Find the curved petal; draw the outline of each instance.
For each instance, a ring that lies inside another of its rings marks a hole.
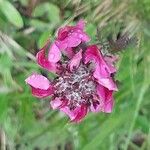
[[[82,30],[75,28],[77,29],[74,29],[72,33],[69,34],[68,38],[72,38],[71,37],[74,39],[74,43],[75,43],[75,39],[78,40],[76,39],[80,40],[80,43],[78,43],[78,45],[76,43],[77,47],[82,41],[83,42],[89,42],[90,41],[90,37],[84,32]]]
[[[114,99],[112,97],[112,100],[105,104],[104,111],[104,112],[109,113],[111,113],[113,109],[114,103]]]
[[[82,58],[82,50],[81,50],[76,54],[75,54],[73,58],[70,60],[69,65],[70,71],[73,71],[74,67],[77,68],[78,68],[79,65]]]
[[[86,65],[88,62],[94,61],[96,63],[100,61],[100,52],[97,47],[96,45],[90,45],[92,46],[88,46],[84,54],[84,61]]]
[[[113,91],[108,89],[103,86],[99,85],[97,85],[97,93],[102,100],[104,101],[108,101],[112,99],[112,97]]]
[[[85,42],[89,42],[90,41],[90,37],[84,32],[82,34],[82,41]]]
[[[79,38],[73,37],[75,36],[71,36],[67,38],[67,47],[75,47],[79,45],[81,43],[81,39]]]
[[[54,89],[51,85],[47,90],[37,89],[31,86],[32,94],[34,96],[38,98],[44,98],[49,96],[53,94],[54,93]]]
[[[40,66],[48,70],[49,71],[56,72],[57,70],[57,65],[55,63],[49,62],[45,55],[46,48],[48,47],[49,42],[47,42],[47,44],[38,52],[36,56],[37,62]]]
[[[82,30],[84,30],[85,26],[85,21],[82,19],[80,19],[77,23],[76,27]]]
[[[61,53],[59,49],[58,48],[55,43],[53,43],[49,50],[48,55],[48,61],[53,63],[57,63],[61,58]]]
[[[90,37],[84,32],[85,25],[85,21],[82,19],[80,19],[77,24],[76,27],[81,30],[77,30],[78,34],[79,32],[78,36],[83,40],[81,41],[88,42],[90,41]]]
[[[31,86],[35,88],[42,89],[43,90],[47,90],[48,89],[50,85],[50,81],[45,77],[41,75],[35,73],[33,74],[26,79],[25,82]]]
[[[77,24],[76,26],[66,26],[62,28],[59,29],[58,34],[58,38],[56,40],[56,44],[59,48],[61,50],[65,50],[66,48],[70,48],[78,46],[81,42],[88,42],[90,39],[88,35],[83,31],[84,29],[85,24],[83,20],[80,20]]]
[[[66,106],[68,102],[68,100],[58,98],[57,96],[54,100],[51,100],[50,104],[53,109],[55,109],[62,108]]]
[[[62,111],[67,115],[68,115],[72,123],[73,122],[79,122],[86,116],[87,112],[87,106],[86,105],[82,105],[82,106],[77,107],[73,110],[69,110],[71,109],[67,106],[60,109]]]
[[[105,78],[110,77],[110,75],[106,69],[105,66],[101,65],[103,64],[96,63],[95,66],[94,75],[96,76],[97,74],[98,78],[100,75],[101,78]]]
[[[55,42],[57,46],[60,50],[65,50],[66,49],[68,45],[67,44],[67,39],[66,39],[62,41],[57,41]]]
[[[68,35],[69,29],[70,31],[70,26],[66,26],[62,28],[59,28],[58,33],[57,41],[58,40],[60,40],[61,41],[65,39]]]
[[[72,59],[75,54],[72,48],[65,48],[67,49],[63,50],[63,52],[67,57],[71,59],[71,57]]]
[[[91,112],[100,112],[102,109],[100,105],[95,106],[95,104],[93,102],[90,107]]]
[[[113,91],[110,90],[100,85],[98,85],[97,88],[97,94],[99,95],[100,101],[102,101],[103,102],[102,111],[108,113],[110,113],[111,112],[113,108],[113,102],[114,104],[113,100],[114,102],[113,97]]]
[[[32,74],[32,75],[28,77],[25,81],[25,82],[31,86],[32,92],[32,93],[35,97],[42,98],[46,97],[54,93],[54,89],[52,85],[51,85],[49,80],[45,77],[41,75],[37,74]]]
[[[55,99],[50,101],[50,104],[53,109],[55,109],[59,108],[60,105],[61,107],[62,102],[60,98],[55,98]]]
[[[93,100],[93,102],[91,103],[90,110],[93,112],[97,112],[102,111],[102,108],[104,104],[103,105],[103,100],[102,102],[99,98],[99,100],[95,100],[97,101]]]
[[[99,84],[100,84],[109,89],[109,90],[118,91],[118,89],[116,85],[112,79],[110,78],[100,78],[102,79],[99,78],[98,80]]]
[[[86,105],[81,105],[78,109],[76,113],[77,113],[76,117],[72,120],[70,121],[75,122],[80,122],[86,115],[88,110]]]
[[[74,111],[70,110],[71,109],[67,106],[64,107],[60,109],[60,110],[65,113],[65,114],[69,116],[70,120],[73,120],[75,118],[76,114],[75,115]]]
[[[96,66],[95,70],[93,74],[94,78],[96,78],[98,83],[109,89],[109,90],[118,91],[117,85],[115,83],[111,77],[110,77],[105,73],[108,73],[100,69],[99,65],[96,65]]]
[[[112,73],[116,72],[115,66],[114,68],[112,63],[111,65],[110,62],[107,63],[102,55],[100,51],[96,45],[92,45],[88,47],[85,53],[84,58],[85,63],[87,63],[91,61],[94,61],[97,66],[98,64],[101,68],[102,69],[105,71],[105,76],[106,74],[110,75]]]
[[[104,86],[110,90],[118,91],[118,90],[117,86],[113,80],[109,75],[107,71],[106,72],[105,68],[100,68],[100,66],[98,65],[95,66],[95,72],[94,70],[93,76],[97,79],[98,83]]]
[[[77,38],[73,36],[69,36],[67,37],[62,41],[58,41],[57,39],[56,44],[60,50],[64,50],[68,48],[76,47],[77,46],[81,43],[81,39],[79,38]]]
[[[118,55],[113,56],[113,55],[109,56],[105,56],[104,58],[107,63],[112,64],[118,61],[119,57]]]
[[[114,63],[118,61],[119,57],[120,56],[115,56],[117,55],[113,56],[106,56],[105,55],[104,60],[107,64],[109,72],[114,73],[118,70],[114,67]]]

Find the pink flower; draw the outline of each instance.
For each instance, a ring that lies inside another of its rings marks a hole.
[[[81,49],[81,47],[78,47],[80,43],[88,41],[87,35],[83,32],[84,24],[81,20],[76,26],[72,27],[68,26],[59,30],[58,37],[50,47],[49,42],[38,52],[37,57],[37,63],[42,67],[49,71],[56,73],[57,77],[52,81],[43,76],[39,74],[35,73],[30,76],[25,80],[27,84],[31,87],[33,95],[39,98],[51,96],[50,106],[54,109],[58,109],[68,115],[72,122],[79,122],[90,112],[103,112],[108,113],[112,112],[113,107],[114,103],[113,96],[113,92],[117,91],[117,87],[113,78],[112,77],[116,71],[116,70],[113,64],[114,59],[108,57],[104,57],[96,45],[88,46],[84,49]],[[66,50],[69,57],[65,57],[62,59],[62,55],[63,51],[60,51],[61,43],[62,43],[64,49]],[[73,30],[72,34],[73,33],[81,34],[82,38],[76,35],[68,35],[71,31],[69,30]],[[76,51],[72,51],[71,47],[76,47]],[[80,42],[73,43],[75,38]],[[46,50],[48,50],[48,54],[46,57]]]
[[[116,91],[116,86],[113,80],[110,75],[112,73],[109,67],[105,61],[100,53],[94,53],[93,58],[96,61],[87,62],[90,54],[92,61],[92,54],[88,52],[94,48],[88,47],[86,51],[81,50],[74,55],[72,59],[66,58],[66,62],[62,62],[60,59],[55,52],[57,53],[57,50],[52,50],[55,56],[57,61],[51,62],[50,61],[45,58],[45,54],[40,52],[45,51],[45,47],[37,54],[41,53],[41,57],[37,57],[38,61],[42,62],[41,66],[45,66],[45,69],[49,68],[49,64],[53,63],[57,67],[49,71],[54,71],[59,75],[56,79],[50,82],[47,78],[41,75],[37,74],[33,74],[26,79],[26,83],[30,85],[32,90],[32,94],[37,97],[41,98],[49,96],[52,96],[52,99],[50,103],[53,109],[59,109],[70,117],[71,121],[76,122],[80,122],[86,115],[90,111],[94,112],[98,112],[100,111],[108,113],[112,112],[113,104],[113,98],[112,94],[115,89]],[[96,70],[96,66],[102,67],[101,70]],[[95,75],[95,71],[100,77],[100,78]],[[46,59],[45,61],[39,60],[42,58]],[[92,62],[94,65],[92,68],[90,65]],[[49,50],[53,49],[53,45]],[[104,78],[104,81],[100,81]],[[102,72],[105,70],[107,72]],[[46,61],[46,65],[45,64]]]

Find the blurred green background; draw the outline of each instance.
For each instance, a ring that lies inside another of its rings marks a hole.
[[[150,79],[150,57],[149,53],[150,49],[150,0],[71,0],[0,0],[0,142],[1,150],[90,150],[150,150],[150,91],[149,87]],[[131,35],[136,36],[138,40],[136,44],[117,54],[120,58],[117,64],[118,72],[115,78],[120,81],[119,90],[115,95],[115,106],[112,114],[108,114],[100,113],[90,114],[79,124],[68,123],[68,118],[59,112],[49,109],[49,99],[43,100],[38,100],[32,96],[29,88],[24,81],[27,76],[33,72],[40,72],[48,74],[44,71],[35,63],[35,55],[40,47],[42,47],[48,38],[53,39],[55,36],[57,28],[68,23],[73,24],[81,18],[85,19],[87,22],[86,30],[92,39],[91,43],[96,42],[97,28],[101,29],[101,34],[105,37],[111,34],[115,38],[119,32],[127,32]]]

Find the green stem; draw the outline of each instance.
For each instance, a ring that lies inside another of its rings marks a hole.
[[[128,149],[128,145],[129,145],[132,134],[133,129],[137,118],[141,103],[142,103],[144,95],[147,89],[147,86],[145,85],[144,84],[141,88],[141,90],[138,98],[136,107],[135,112],[133,118],[133,120],[129,129],[128,137],[125,143],[124,150],[127,150]]]

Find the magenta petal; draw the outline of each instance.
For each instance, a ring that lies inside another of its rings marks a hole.
[[[118,89],[116,85],[112,79],[111,77],[104,78],[100,76],[102,75],[98,72],[94,72],[93,76],[97,79],[97,82],[101,85],[102,85],[110,90],[117,91],[118,91]]]
[[[45,77],[41,75],[37,74],[32,74],[32,75],[28,77],[25,81],[26,81],[26,83],[30,85],[32,90],[32,94],[36,97],[41,98],[46,97],[52,94],[53,94],[54,90],[53,86],[51,85],[49,80]]]
[[[78,46],[81,42],[89,42],[90,40],[89,36],[86,33],[78,29],[74,30],[74,32],[71,35],[70,37],[67,38],[70,38],[71,37],[77,40],[77,39],[80,40],[80,43],[78,43],[76,44]],[[74,40],[75,41],[75,40]],[[78,45],[77,44],[78,44]]]
[[[60,98],[56,98],[53,100],[51,100],[50,104],[53,109],[55,109],[59,108],[60,105],[61,107],[62,102]]]
[[[87,106],[83,105],[79,107],[77,107],[73,110],[70,110],[68,106],[67,108],[67,106],[60,109],[62,111],[67,115],[68,115],[72,123],[73,122],[79,122],[86,116],[87,112]]]
[[[93,74],[93,75],[97,80],[97,82],[110,90],[118,91],[117,85],[115,83],[108,73],[105,69],[105,67],[104,69],[102,65],[101,68],[98,64],[95,66],[95,70]]]
[[[53,94],[54,92],[54,88],[50,86],[47,90],[37,89],[31,86],[32,91],[32,95],[38,98],[42,98],[47,97]]]
[[[102,100],[105,101],[103,100],[108,101],[112,99],[112,95],[113,91],[108,89],[103,86],[99,85],[97,85],[97,93]]]
[[[72,120],[70,121],[75,122],[79,122],[86,116],[87,112],[87,110],[88,110],[86,105],[81,105],[80,108],[79,107],[76,113],[77,113],[76,117]]]
[[[56,72],[57,69],[55,68],[57,67],[55,63],[49,62],[45,55],[45,52],[48,45],[48,44],[47,42],[46,46],[45,46],[38,52],[36,56],[37,62],[40,66],[48,70],[49,71]]]
[[[69,101],[65,99],[61,99],[56,97],[55,99],[50,102],[52,108],[55,109],[62,108],[66,106],[68,102]]]
[[[90,37],[85,33],[81,34],[84,35],[82,37],[82,41],[87,42],[91,41],[90,40]]]
[[[104,111],[104,112],[109,113],[111,113],[113,109],[114,103],[113,97],[112,100],[105,104]]]
[[[83,31],[85,27],[85,23],[84,20],[80,19],[76,26],[76,27],[80,29],[80,30],[77,31],[77,33],[80,33],[79,36],[82,40],[82,41],[86,42],[90,41],[90,37]]]
[[[103,58],[102,59],[102,63],[103,65],[109,73],[110,74],[114,73],[118,70],[114,67],[113,63],[116,61],[114,56],[113,58],[112,56],[112,60],[110,57],[109,60],[107,56]]]
[[[65,50],[67,47],[67,43],[68,45],[67,39],[66,39],[62,41],[57,41],[55,42],[57,46],[60,50]]]
[[[48,61],[53,63],[57,63],[61,58],[61,53],[59,49],[58,48],[55,43],[53,43],[49,50],[48,57]]]
[[[85,63],[87,63],[91,61],[94,61],[96,63],[100,61],[100,53],[96,45],[90,45],[92,46],[88,46],[87,50],[85,52],[84,59]]]
[[[94,76],[99,76],[97,77],[101,76],[99,77],[104,78],[110,77],[110,75],[106,69],[105,66],[101,65],[103,64],[96,63],[95,65]]]
[[[97,93],[99,96],[100,102],[101,100],[103,104],[102,109],[102,111],[105,112],[110,113],[112,110],[114,101],[113,103],[113,94],[112,96],[113,93],[114,92],[100,85],[98,85],[97,88]]]
[[[63,28],[60,28],[58,32],[58,38],[56,40],[56,44],[60,50],[65,50],[67,48],[77,47],[81,42],[88,42],[90,39],[88,35],[83,31],[85,24],[83,20],[80,20],[76,26],[67,26]]]
[[[65,27],[59,29],[58,32],[58,36],[57,40],[63,41],[68,35],[68,33],[70,29],[70,27],[69,26],[65,26]]]
[[[80,19],[77,23],[76,27],[82,30],[84,30],[85,26],[85,23],[83,19]]]
[[[114,66],[113,64],[118,60],[118,56],[106,56],[105,55],[104,60],[107,64],[107,69],[108,69],[110,73],[115,73],[117,70]]]
[[[69,116],[70,120],[73,120],[75,118],[76,114],[76,113],[73,112],[75,111],[69,110],[71,109],[67,106],[64,107],[60,109],[60,110],[65,113],[65,114]]]
[[[47,90],[50,86],[50,81],[45,77],[41,75],[35,73],[30,76],[25,80],[27,84],[28,84],[33,87],[36,88],[44,90]]]
[[[81,42],[81,39],[80,38],[76,38],[76,37],[71,36],[67,38],[67,43],[68,47],[74,47],[78,46]]]
[[[96,45],[92,45],[88,47],[85,53],[84,58],[85,63],[87,63],[93,61],[94,61],[96,65],[100,65],[99,66],[105,75],[107,74],[108,76],[113,73],[117,71],[116,70],[112,63],[110,61],[108,62],[105,61],[105,56],[104,58],[100,51]]]
[[[106,68],[110,74],[114,73],[118,70],[111,64],[108,64],[107,62]]]
[[[67,57],[71,59],[72,58],[74,58],[72,57],[76,54],[74,53],[72,48],[65,48],[67,49],[63,50],[63,52]]]
[[[97,112],[102,111],[102,107],[103,105],[101,101],[98,102],[100,103],[94,104],[97,102],[93,102],[90,107],[90,110],[93,112]]]
[[[99,104],[96,108],[95,108],[93,104],[91,104],[90,108],[91,112],[97,112],[101,111],[101,108]]]
[[[110,78],[100,78],[102,79],[99,78],[98,80],[99,84],[100,84],[109,89],[109,90],[118,91],[118,89],[116,85],[112,79]]]
[[[70,60],[69,65],[70,71],[73,71],[74,67],[77,68],[78,68],[79,65],[82,58],[82,50],[81,50],[76,54],[75,54],[73,58]]]
[[[110,64],[112,64],[118,61],[119,57],[118,55],[112,56],[114,55],[110,56],[106,56],[104,57],[105,61],[109,63]]]

